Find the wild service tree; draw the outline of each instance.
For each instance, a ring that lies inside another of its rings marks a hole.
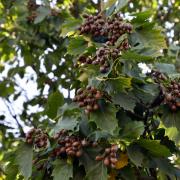
[[[136,1],[132,2],[125,0],[98,1],[98,2],[81,0],[65,1],[58,0],[52,7],[52,2],[45,0],[38,3],[34,0],[23,1],[19,0],[10,1],[0,0],[1,17],[0,25],[1,29],[0,33],[1,73],[7,65],[11,65],[7,73],[1,77],[0,94],[18,128],[17,134],[10,132],[11,127],[6,122],[9,116],[1,115],[0,134],[1,143],[0,170],[2,179],[12,180],[17,179],[48,180],[52,179],[57,180],[113,180],[117,179],[128,180],[155,179],[164,180],[174,180],[180,178],[179,162],[180,96],[180,78],[178,62],[179,54],[178,39],[177,22],[174,23],[175,37],[165,37],[165,31],[156,23],[160,22],[165,27],[166,23],[163,18],[169,22],[169,15],[176,16],[178,3],[169,1],[164,9],[160,1]],[[38,95],[30,99],[24,94],[24,90],[18,82],[16,77],[27,78],[27,67],[37,75],[28,78],[27,81],[34,81],[37,85]],[[13,102],[22,96],[26,96],[22,113],[18,114],[14,111]],[[70,92],[68,97],[63,97],[62,87]],[[158,11],[147,10],[147,7],[158,7]],[[139,64],[144,62],[144,68],[149,69],[145,73]],[[38,104],[36,111],[32,112],[29,108]],[[28,125],[31,129],[25,134],[24,129]],[[71,98],[70,93],[75,89],[75,96]],[[48,86],[48,94],[43,93]],[[167,15],[161,12],[168,11]]]

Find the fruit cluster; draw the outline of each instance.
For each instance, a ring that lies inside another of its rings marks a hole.
[[[37,5],[35,0],[29,0],[27,4],[27,7],[29,12],[29,16],[27,18],[28,22],[33,22],[37,16],[37,12],[36,11],[39,6],[40,5]]]
[[[119,16],[116,15],[116,17],[112,19],[108,19],[107,22],[107,31],[109,32],[108,35],[108,39],[107,44],[110,45],[114,45],[114,44],[118,39],[121,36],[126,33],[131,33],[132,31],[132,25],[128,23],[123,22],[123,19]],[[128,45],[127,43],[127,47],[124,48],[128,48]]]
[[[109,63],[109,59],[113,59],[113,60],[117,58],[119,53],[119,49],[117,48],[112,49],[107,46],[105,46],[100,48],[99,48],[96,53],[96,59],[97,60],[93,61],[93,64],[97,65],[98,63],[100,66],[100,72],[102,73],[106,73],[109,69],[110,65]]]
[[[101,155],[96,156],[96,160],[98,161],[102,161],[102,159],[105,166],[110,166],[111,168],[115,168],[117,161],[118,161],[117,156],[118,147],[117,145],[113,145],[110,147],[105,149],[104,153]]]
[[[41,130],[42,129],[36,129],[34,128],[30,130],[26,135],[26,142],[29,144],[34,144],[35,147],[40,148],[46,148],[48,143],[48,135]]]
[[[107,36],[108,34],[108,32],[106,26],[106,21],[100,14],[96,16],[84,14],[83,17],[84,19],[85,17],[85,20],[84,24],[83,24],[79,27],[80,33],[81,34],[92,34],[92,36]]]
[[[106,45],[103,45],[105,46],[99,48],[96,52],[96,55],[94,57],[83,55],[78,59],[79,64],[84,65],[90,64],[99,65],[100,67],[100,72],[103,73],[107,73],[110,67],[110,60],[114,61],[115,60],[116,60],[121,53],[121,50],[129,48],[128,41],[126,40],[124,40],[118,48],[113,48]],[[78,68],[78,65],[77,66]]]
[[[83,88],[78,89],[75,97],[73,100],[73,101],[78,103],[79,107],[85,107],[85,113],[88,114],[93,111],[95,111],[99,109],[98,100],[102,98],[103,94],[98,90],[95,87],[87,86],[86,89],[81,89]]]
[[[73,157],[79,157],[81,156],[83,152],[82,147],[89,145],[87,144],[89,143],[85,140],[83,140],[79,137],[74,135],[69,135],[67,130],[61,130],[60,132],[55,135],[54,140],[55,138],[58,142],[59,146],[54,150],[52,155],[55,156],[59,156],[67,155]]]
[[[131,33],[132,31],[132,25],[131,25],[128,23],[123,22],[123,20],[120,16],[116,15],[113,19],[103,17],[101,14],[95,15],[95,16],[84,14],[83,17],[85,18],[85,22],[79,27],[80,33],[81,34],[92,34],[93,37],[97,37],[100,36],[105,37],[105,38],[107,45],[114,45],[114,44],[118,39],[120,36],[126,33]]]
[[[174,81],[171,81],[170,85],[166,88],[165,93],[164,92],[165,98],[164,103],[169,105],[169,106],[172,111],[176,111],[176,110],[180,109],[180,83],[173,80]]]

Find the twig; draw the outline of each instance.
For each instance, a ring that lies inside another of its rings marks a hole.
[[[4,102],[10,114],[16,122],[20,130],[21,137],[25,137],[25,134],[22,126],[19,122],[17,118],[17,116],[14,112],[13,114],[14,109],[12,112],[12,107],[10,107],[11,101],[10,103],[9,99],[5,100],[4,101]]]

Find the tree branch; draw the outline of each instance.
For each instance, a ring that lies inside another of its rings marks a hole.
[[[21,137],[25,137],[25,134],[22,126],[19,122],[16,114],[12,111],[15,111],[11,109],[13,109],[10,104],[12,103],[9,101],[9,99],[5,100],[4,101],[4,102],[9,112],[12,117],[16,122],[19,128]]]

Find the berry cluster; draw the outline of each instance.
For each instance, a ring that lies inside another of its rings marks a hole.
[[[78,60],[79,63],[83,65],[92,64],[101,66],[100,67],[100,71],[101,73],[105,73],[108,72],[110,66],[110,62],[108,61],[112,60],[112,61],[116,60],[121,53],[121,50],[126,49],[129,47],[128,42],[129,41],[125,40],[121,43],[120,47],[116,48],[108,47],[110,46],[104,45],[104,46],[99,48],[96,52],[96,55],[94,57],[82,55]],[[78,68],[78,65],[77,66]]]
[[[107,31],[109,32],[108,34],[108,38],[107,45],[114,45],[114,44],[118,39],[120,36],[126,33],[131,33],[132,31],[132,25],[128,23],[123,22],[123,19],[119,16],[116,15],[116,17],[112,19],[108,19],[107,22]],[[127,49],[129,47],[128,44],[124,47]]]
[[[103,159],[104,165],[109,166],[112,168],[115,168],[116,164],[118,160],[117,159],[117,155],[118,147],[117,145],[113,145],[109,148],[106,148],[103,154],[101,155],[96,156],[96,160],[98,161],[102,161]]]
[[[83,23],[79,29],[81,34],[92,34],[92,36],[106,36],[108,35],[107,28],[105,28],[106,21],[102,16],[102,15],[98,14],[100,15],[95,16],[84,14],[83,16],[85,19],[84,25]]]
[[[93,111],[95,111],[99,109],[98,100],[103,97],[102,96],[103,94],[98,90],[94,87],[89,86],[87,87],[85,88],[87,89],[81,89],[83,88],[78,89],[76,94],[77,94],[73,100],[73,101],[78,103],[79,107],[85,107],[85,113],[88,114]]]
[[[105,38],[107,45],[114,45],[114,44],[118,39],[120,36],[126,33],[131,33],[132,31],[132,25],[131,25],[128,23],[123,22],[123,20],[120,16],[116,15],[117,16],[112,19],[103,17],[103,16],[99,14],[94,16],[85,14],[82,16],[85,18],[85,22],[79,27],[80,33],[81,34],[92,34],[93,37],[97,37],[100,36],[105,37]]]
[[[48,143],[48,135],[44,133],[41,129],[34,129],[34,128],[30,130],[26,135],[26,142],[29,144],[33,144],[36,146],[34,147],[41,148],[46,148]]]
[[[165,93],[165,98],[164,103],[169,105],[169,106],[172,111],[176,111],[176,110],[180,109],[180,83],[175,81],[171,81],[171,84],[166,88]]]
[[[73,135],[69,135],[67,130],[61,130],[60,132],[56,134],[54,138],[57,140],[58,140],[59,147],[56,148],[53,152],[53,156],[66,155],[73,157],[79,157],[81,156],[83,152],[82,147],[84,147],[88,145],[89,144],[86,140],[82,140],[80,137]]]
[[[113,59],[113,60],[117,58],[119,53],[119,49],[118,48],[112,49],[107,46],[105,46],[100,48],[99,48],[96,53],[96,59],[97,60],[93,61],[93,64],[97,65],[98,63],[100,66],[100,72],[102,73],[106,73],[109,69],[110,65],[109,63],[109,59]]]

